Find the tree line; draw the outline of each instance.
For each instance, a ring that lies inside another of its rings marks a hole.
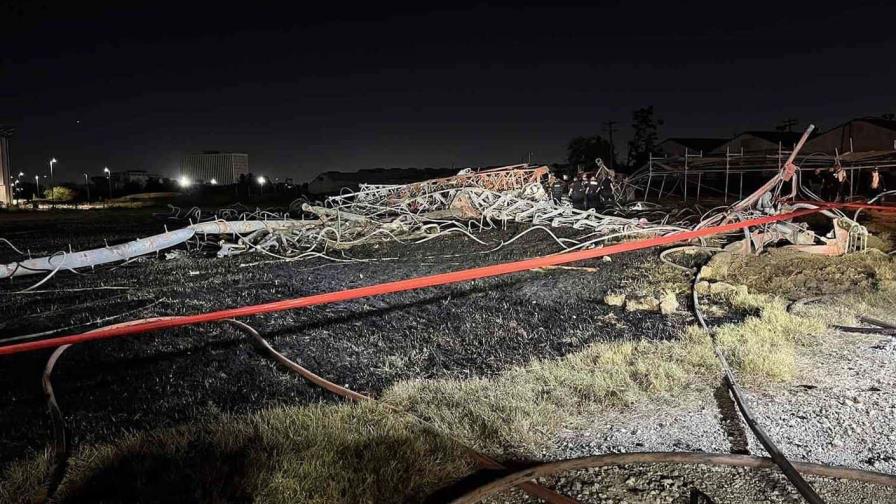
[[[567,160],[570,165],[587,169],[594,166],[595,161],[598,157],[609,167],[617,168],[623,171],[631,171],[647,163],[649,153],[654,152],[659,140],[659,126],[663,124],[662,120],[657,118],[653,105],[633,110],[631,127],[634,134],[627,144],[628,149],[625,161],[621,163],[617,156],[616,148],[611,141],[599,134],[591,136],[582,136],[572,139],[567,146]],[[612,138],[612,129],[609,136]]]

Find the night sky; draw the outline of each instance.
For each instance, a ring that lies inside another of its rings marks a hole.
[[[16,0],[2,4],[0,39],[0,123],[18,129],[11,144],[13,171],[46,172],[50,156],[58,158],[57,177],[73,180],[85,171],[140,169],[173,176],[184,153],[211,150],[248,152],[252,172],[306,180],[323,171],[379,167],[472,166],[519,162],[530,151],[539,162],[563,161],[566,143],[574,136],[601,133],[603,121],[618,120],[620,148],[630,134],[631,110],[652,104],[665,122],[660,136],[726,136],[745,129],[769,129],[789,117],[828,128],[851,117],[896,112],[896,10],[885,2],[839,2],[835,9],[822,2],[664,2],[510,3],[444,4],[417,2],[407,6],[370,2],[357,7],[345,2],[290,3],[288,7],[258,2],[200,4],[191,2],[40,3]]]

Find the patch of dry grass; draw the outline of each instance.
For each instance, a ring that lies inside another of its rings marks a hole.
[[[48,463],[46,454],[41,453],[16,462],[6,468],[0,480],[0,502],[38,503],[46,500],[45,490],[43,485]]]
[[[692,278],[692,273],[667,264],[650,261],[644,263],[640,268],[632,268],[624,272],[619,290],[628,294],[643,295],[651,295],[658,297],[665,293],[669,292],[679,295],[686,295],[689,291]]]
[[[865,315],[884,320],[896,324],[896,282],[883,282],[878,289],[864,292],[857,292],[836,296],[822,302],[802,305],[795,311],[806,318],[818,320],[830,325],[845,325],[849,326],[862,325],[857,316]]]
[[[876,249],[886,253],[892,251],[896,243],[892,234],[892,233],[884,231],[876,234],[869,234],[867,245],[868,248]]]
[[[96,502],[101,501],[130,502],[231,502],[235,501],[331,503],[336,502],[418,502],[438,487],[470,472],[469,461],[455,443],[433,434],[373,403],[338,405],[319,405],[265,410],[252,415],[212,417],[183,427],[135,434],[111,444],[80,447],[71,458],[66,477],[57,495],[60,501]],[[47,460],[41,454],[9,467],[0,486],[0,502],[41,502],[42,482]]]
[[[716,331],[716,341],[729,362],[748,383],[755,383],[763,381],[783,381],[791,379],[795,372],[795,353],[800,345],[812,344],[810,336],[819,334],[827,328],[822,321],[793,314],[787,311],[788,302],[779,297],[735,291],[729,295],[730,304],[740,309],[759,312],[759,316],[749,316],[742,323],[721,325]]]
[[[893,321],[893,306],[896,299],[896,259],[874,252],[833,257],[806,254],[784,249],[757,256],[736,255],[725,253],[717,254],[702,272],[703,278],[747,286],[749,290],[740,287],[723,295],[734,308],[753,313],[761,313],[760,317],[748,317],[743,323],[725,325],[717,330],[717,340],[725,353],[749,383],[765,378],[780,381],[791,379],[795,372],[794,352],[801,346],[811,346],[814,340],[808,336],[819,334],[834,324],[855,325],[857,315],[864,314]],[[788,312],[788,299],[798,299],[816,296],[828,296],[822,303],[805,305],[793,313]]]
[[[838,257],[819,256],[784,250],[777,250],[760,256],[738,256],[730,254],[718,254],[703,271],[704,278],[746,285],[752,293],[762,293],[793,300],[821,296],[830,296],[821,303],[801,306],[796,312],[804,319],[813,323],[855,325],[857,315],[867,315],[895,322],[893,306],[896,301],[896,257],[884,255],[875,251]],[[744,308],[751,308],[745,297],[738,300]]]
[[[679,340],[666,342],[646,341],[607,342],[594,344],[584,350],[556,360],[535,361],[525,368],[515,369],[495,377],[472,380],[425,380],[405,382],[390,388],[384,396],[387,401],[428,420],[438,427],[479,448],[490,452],[523,456],[535,454],[553,440],[554,433],[561,427],[576,428],[602,409],[627,405],[659,395],[708,386],[719,371],[708,333],[696,326],[689,326]],[[786,380],[794,377],[796,346],[812,342],[809,336],[825,331],[825,324],[821,321],[789,313],[784,299],[752,293],[739,289],[730,294],[729,302],[737,308],[755,313],[742,322],[721,325],[716,331],[717,341],[733,367],[750,385]]]
[[[425,419],[437,427],[480,449],[501,454],[531,455],[549,443],[558,429],[586,421],[593,414],[604,408],[623,406],[658,394],[674,392],[701,383],[716,367],[709,340],[705,335],[688,333],[680,341],[660,342],[640,342],[632,341],[596,343],[581,351],[556,360],[538,360],[523,368],[514,369],[495,377],[470,380],[421,380],[404,382],[390,388],[384,395],[384,400]]]

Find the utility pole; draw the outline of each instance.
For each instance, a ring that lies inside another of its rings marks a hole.
[[[606,121],[604,124],[608,132],[609,141],[610,145],[610,154],[609,167],[611,170],[615,169],[615,147],[614,143],[613,134],[616,130],[615,131],[614,125],[618,123],[615,121]]]
[[[794,118],[787,118],[780,123],[776,128],[778,131],[782,131],[792,132],[793,127],[797,125],[798,121]]]

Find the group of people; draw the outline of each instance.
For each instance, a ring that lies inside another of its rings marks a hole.
[[[609,205],[613,200],[613,194],[612,183],[608,175],[600,178],[596,175],[590,175],[580,172],[570,184],[569,175],[563,175],[561,179],[554,176],[549,188],[552,199],[555,204],[562,204],[567,197],[574,208],[579,210],[602,209]]]
[[[616,197],[613,186],[613,171],[604,169],[599,162],[600,169],[593,173],[579,172],[571,182],[570,176],[565,174],[561,177],[549,175],[547,187],[553,202],[558,205],[570,203],[573,208],[580,210],[603,210],[614,202]],[[838,165],[828,169],[816,169],[813,176],[806,180],[820,190],[820,196],[828,201],[841,202],[849,198],[851,181],[846,169]],[[887,190],[881,174],[877,168],[873,168],[868,174],[867,183],[867,199],[871,199]],[[859,179],[864,181],[861,172]]]
[[[850,186],[851,182],[847,172],[842,166],[838,165],[829,170],[815,169],[815,176],[820,178],[821,186],[821,196],[825,199],[829,201],[841,202],[846,200],[850,193]],[[882,177],[877,168],[872,168],[868,182],[867,198],[871,199],[883,192],[886,191]]]

